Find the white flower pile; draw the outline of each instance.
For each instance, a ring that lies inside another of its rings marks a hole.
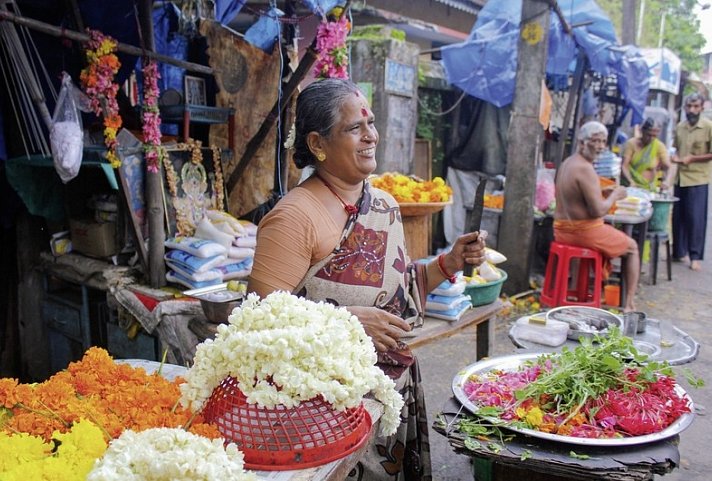
[[[255,475],[244,470],[243,455],[232,442],[223,448],[223,439],[212,440],[175,428],[153,428],[138,433],[130,430],[124,431],[121,436],[111,442],[103,457],[97,460],[92,470],[87,477],[87,481],[219,481],[225,480],[238,481],[258,481]]]
[[[283,292],[274,292],[261,300],[253,293],[228,318],[229,324],[219,325],[215,340],[207,340],[197,347],[193,365],[185,376],[187,382],[181,385],[181,401],[184,406],[199,412],[214,389],[228,375],[234,378],[249,402],[267,408],[283,405],[290,408],[320,395],[337,410],[357,407],[366,393],[373,391],[376,397],[384,406],[384,414],[381,420],[382,432],[386,436],[395,432],[400,422],[400,412],[404,403],[393,382],[375,365],[377,358],[373,344],[356,317],[344,308],[338,308],[323,302],[317,303]]]

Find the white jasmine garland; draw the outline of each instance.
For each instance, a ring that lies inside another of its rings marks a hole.
[[[292,124],[288,133],[287,139],[286,140],[283,144],[284,148],[288,150],[293,148],[295,144],[296,133],[296,129],[295,124]]]
[[[87,477],[87,481],[221,481],[225,480],[238,481],[257,481],[257,476],[244,470],[243,455],[232,442],[223,448],[223,439],[212,440],[177,428],[153,428],[138,433],[130,430],[124,431],[121,436],[111,442],[103,457],[96,461],[92,470]]]
[[[251,294],[228,318],[228,324],[219,325],[215,339],[206,341],[197,346],[194,363],[185,376],[186,382],[180,386],[182,405],[198,412],[210,396],[214,388],[228,375],[236,379],[248,402],[269,408],[281,405],[292,407],[320,395],[337,410],[357,407],[365,394],[371,391],[384,406],[384,414],[381,420],[382,435],[391,435],[397,430],[404,401],[395,388],[395,383],[376,366],[377,356],[372,342],[356,317],[344,308],[339,308],[327,303],[310,301],[284,292],[274,292],[261,301],[256,294]]]

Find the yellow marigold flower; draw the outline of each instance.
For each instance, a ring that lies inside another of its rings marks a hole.
[[[522,407],[517,408],[515,412],[518,417],[524,421],[530,426],[535,428],[542,424],[543,420],[543,413],[540,408],[535,406],[527,410]]]
[[[29,463],[43,459],[51,453],[52,446],[44,442],[40,437],[34,436],[24,433],[10,435],[4,432],[0,432],[0,453],[3,453],[0,457],[0,474],[10,470],[16,466],[27,463]]]
[[[120,167],[121,163],[120,159],[118,158],[114,152],[110,151],[106,153],[106,157],[107,159],[110,163],[112,167],[112,168],[116,168]]]

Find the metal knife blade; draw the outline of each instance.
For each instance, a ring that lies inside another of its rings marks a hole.
[[[466,233],[474,232],[480,230],[481,223],[484,205],[484,196],[487,180],[483,177],[480,181],[476,190],[473,207],[467,218],[466,227],[467,225]],[[473,275],[474,265],[466,263],[463,270],[464,275],[469,277]]]

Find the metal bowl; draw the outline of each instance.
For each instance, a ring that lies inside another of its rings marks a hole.
[[[623,322],[622,318],[608,311],[601,309],[583,306],[562,306],[549,310],[546,315],[546,318],[565,322],[569,324],[569,330],[567,338],[572,340],[577,341],[582,337],[593,339],[597,336],[602,337],[607,337],[609,327],[617,326],[619,329],[623,329]]]
[[[241,304],[245,297],[244,293],[227,289],[227,283],[217,285],[183,292],[184,294],[200,300],[201,306],[206,317],[210,322],[215,324],[226,323],[229,316],[235,308]]]
[[[203,299],[200,299],[201,306],[206,317],[211,322],[217,324],[226,323],[229,316],[235,308],[242,304],[243,299],[241,298],[236,300],[224,302],[215,302]]]

